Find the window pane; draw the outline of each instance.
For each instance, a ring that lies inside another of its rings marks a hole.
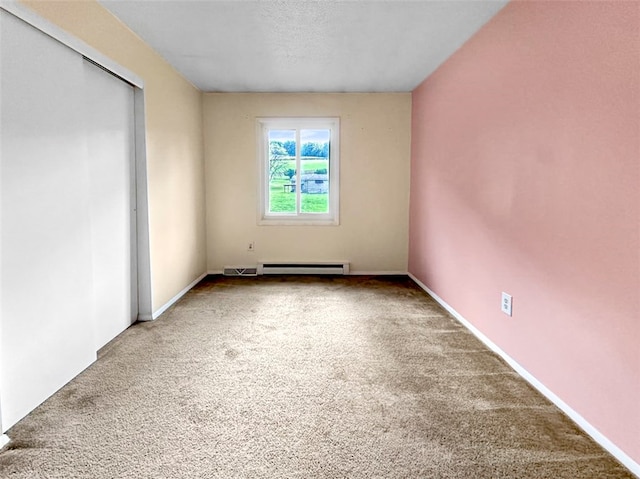
[[[329,158],[330,130],[326,129],[300,130],[301,155],[301,213],[329,213]]]
[[[295,187],[296,177],[296,140],[295,130],[269,130],[269,163],[268,167],[269,195],[269,213],[290,213],[294,214],[297,212]]]

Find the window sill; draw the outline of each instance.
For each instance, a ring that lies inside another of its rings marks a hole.
[[[299,218],[273,217],[268,217],[266,218],[262,218],[258,220],[258,225],[263,226],[338,226],[339,223],[338,219],[333,219],[329,218],[323,219]]]

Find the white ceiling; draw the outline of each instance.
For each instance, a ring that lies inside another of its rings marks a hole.
[[[100,0],[102,4],[142,38],[197,87],[204,91],[237,92],[403,92],[412,90],[454,52],[506,4],[507,0],[491,1],[359,0],[238,0],[234,1],[154,0]]]

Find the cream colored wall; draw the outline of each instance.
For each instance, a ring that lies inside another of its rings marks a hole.
[[[410,93],[384,94],[252,94],[209,93],[204,95],[205,158],[207,211],[207,246],[209,271],[220,271],[224,266],[254,265],[259,261],[320,261],[349,260],[354,272],[407,272],[411,97]],[[256,157],[256,118],[260,116],[337,116],[341,118],[340,185],[340,226],[257,226],[258,164]],[[255,240],[255,252],[247,252],[247,243]]]
[[[151,48],[94,0],[54,1],[21,0],[24,4],[48,20],[77,37],[141,77],[145,83],[147,163],[148,167],[153,310],[157,310],[200,275],[206,271],[205,204],[203,173],[202,106],[202,94],[179,74]]]

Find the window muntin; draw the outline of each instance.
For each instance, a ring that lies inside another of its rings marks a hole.
[[[262,118],[258,120],[259,132],[259,156],[261,174],[260,189],[260,205],[259,224],[338,224],[338,196],[339,192],[338,161],[339,120],[335,118]]]

